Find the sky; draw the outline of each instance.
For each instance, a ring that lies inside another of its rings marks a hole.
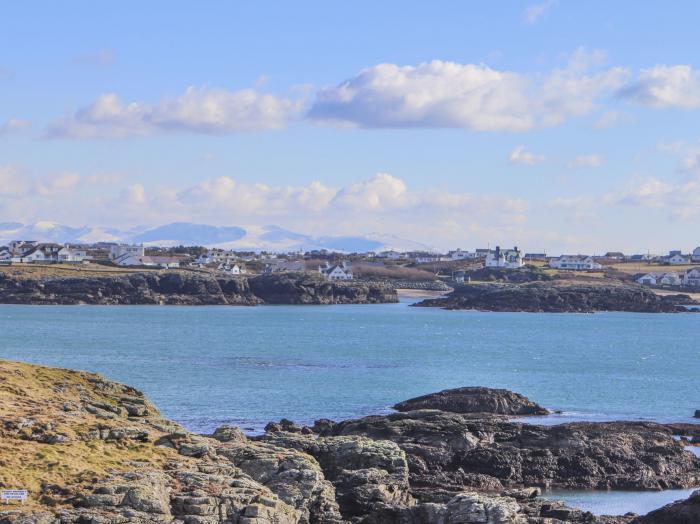
[[[412,1],[296,2],[240,1],[180,2],[41,2],[28,0],[4,4],[0,21],[0,222],[53,221],[72,226],[130,227],[183,221],[227,226],[276,225],[311,235],[394,235],[443,249],[517,245],[527,251],[552,253],[663,252],[673,249],[690,250],[700,244],[700,41],[696,36],[700,5],[696,2],[587,1]]]

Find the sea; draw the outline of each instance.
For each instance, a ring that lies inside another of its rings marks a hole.
[[[307,425],[319,418],[343,419],[390,412],[392,404],[412,397],[449,388],[475,385],[512,389],[559,413],[531,421],[550,424],[581,420],[646,420],[666,422],[699,422],[691,416],[700,406],[700,317],[697,313],[673,314],[612,313],[580,314],[497,313],[409,307],[417,299],[404,297],[398,304],[366,305],[229,307],[225,306],[44,306],[0,305],[0,358],[92,371],[141,389],[168,416],[193,431],[206,433],[223,424],[234,424],[251,433],[260,432],[266,423],[285,417]],[[556,492],[549,494],[597,514],[642,513],[688,495],[688,491],[649,493],[621,492]]]

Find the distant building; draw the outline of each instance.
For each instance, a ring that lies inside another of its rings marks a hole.
[[[338,265],[334,265],[327,263],[323,266],[319,266],[319,273],[329,280],[353,280],[353,275],[351,267],[344,261]]]
[[[691,255],[691,262],[696,263],[696,262],[700,262],[700,247],[696,247],[693,251]]]
[[[585,255],[563,255],[561,256],[550,259],[549,266],[556,269],[577,270],[597,270],[602,269],[602,265],[596,262],[593,257]]]
[[[641,285],[654,286],[657,284],[657,276],[652,273],[648,273],[642,275],[635,278],[635,281]]]
[[[180,267],[180,259],[175,257],[161,256],[140,256],[126,253],[112,261],[117,265],[126,267],[133,266],[158,267],[165,269],[172,269]]]
[[[673,265],[684,265],[690,263],[690,257],[680,254],[680,252],[674,252],[671,256],[671,253],[667,259],[668,264]]]
[[[117,259],[121,258],[125,255],[129,255],[137,257],[143,257],[145,254],[144,245],[136,245],[118,244],[110,247],[109,259],[113,261]]]
[[[683,284],[683,280],[679,274],[674,272],[667,272],[669,273],[664,273],[660,275],[657,279],[657,285],[672,286],[679,286]]]
[[[216,268],[220,271],[226,272],[232,274],[238,275],[246,272],[245,268],[243,268],[237,264],[231,265],[227,263],[222,263]]]
[[[506,250],[502,250],[497,246],[495,250],[487,254],[485,261],[485,267],[494,268],[517,269],[523,267],[523,259],[520,250],[516,247]]]
[[[693,268],[686,271],[684,277],[684,282],[685,286],[692,287],[700,287],[700,268]]]
[[[35,248],[40,243],[36,241],[18,240],[14,240],[8,243],[8,249],[12,255],[16,257],[21,256],[27,252]]]
[[[468,251],[464,251],[460,249],[453,250],[448,253],[449,258],[454,261],[472,259],[476,258],[476,254]]]
[[[608,252],[604,255],[604,259],[605,258],[616,260],[623,260],[627,257],[621,252]]]
[[[375,258],[383,258],[391,260],[397,260],[406,258],[406,254],[398,252],[393,250],[389,250],[387,251],[383,251],[377,254]]]

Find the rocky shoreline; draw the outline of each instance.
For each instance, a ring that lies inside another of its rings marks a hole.
[[[162,272],[138,272],[121,275],[91,275],[70,277],[56,276],[19,278],[0,272],[0,303],[9,304],[53,305],[93,304],[98,305],[248,305],[271,304],[366,304],[398,302],[398,296],[393,286],[379,283],[345,282],[331,282],[315,276],[300,274],[272,274],[249,277],[241,276],[217,276],[212,273],[189,271],[166,271]]]
[[[554,281],[534,281],[521,283],[500,282],[496,283],[474,283],[456,287],[454,291],[443,297],[425,300],[415,305],[421,307],[436,307],[453,310],[464,309],[472,310],[506,312],[590,313],[602,311],[657,313],[688,312],[690,310],[683,306],[696,304],[690,297],[683,295],[661,296],[648,289],[636,284],[609,283],[605,284],[589,284]]]
[[[164,417],[139,391],[89,373],[0,361],[0,488],[29,490],[30,496],[26,505],[0,508],[0,524],[100,524],[105,523],[250,524],[332,523],[399,524],[639,524],[699,522],[700,494],[642,517],[632,515],[601,517],[540,497],[540,488],[651,489],[700,486],[700,460],[673,438],[675,429],[660,424],[629,422],[564,424],[557,426],[541,426],[510,420],[511,415],[545,414],[545,408],[514,392],[484,388],[459,388],[411,399],[396,405],[400,412],[339,422],[319,420],[310,428],[285,420],[267,425],[264,435],[248,438],[236,427],[223,426],[210,435],[196,435]]]

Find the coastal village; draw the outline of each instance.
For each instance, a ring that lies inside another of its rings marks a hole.
[[[130,269],[191,269],[218,272],[234,275],[251,275],[273,273],[304,273],[315,274],[332,281],[403,279],[401,280],[441,280],[460,284],[471,280],[471,272],[480,269],[518,270],[535,267],[545,270],[586,274],[595,274],[608,271],[626,275],[625,279],[647,287],[700,289],[700,246],[688,251],[672,250],[665,255],[637,254],[628,255],[621,252],[607,252],[601,255],[589,254],[564,254],[552,256],[545,253],[525,252],[518,248],[479,248],[472,250],[453,249],[447,252],[386,250],[377,252],[347,253],[322,249],[303,252],[278,253],[229,250],[196,246],[163,247],[114,243],[74,244],[44,243],[31,240],[14,240],[0,247],[0,265],[11,266],[68,264],[75,267],[97,266]]]

